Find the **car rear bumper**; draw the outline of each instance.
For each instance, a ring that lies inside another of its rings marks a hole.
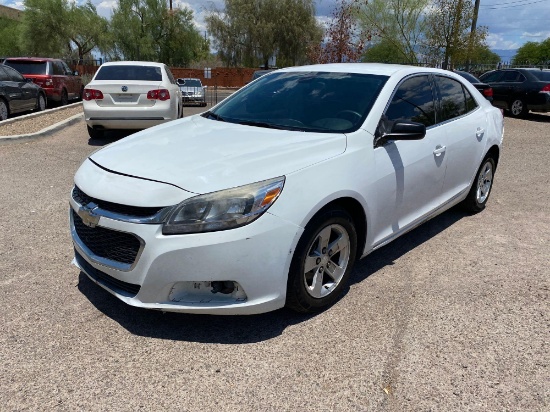
[[[100,107],[93,101],[84,101],[83,105],[85,120],[88,126],[93,128],[116,129],[143,129],[157,125],[175,119],[174,114],[169,101],[149,107],[130,107],[126,106],[118,107]]]
[[[529,104],[528,106],[530,111],[534,112],[538,112],[545,113],[550,112],[550,93],[539,93],[536,100],[533,104]]]

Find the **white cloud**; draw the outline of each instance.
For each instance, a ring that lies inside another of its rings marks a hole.
[[[511,50],[519,48],[522,44],[518,42],[513,40],[506,40],[501,34],[493,33],[489,33],[487,37],[487,43],[491,49]]]
[[[538,31],[540,32],[533,33],[527,32],[523,32],[521,36],[522,39],[526,39],[529,41],[540,41],[545,40],[545,39],[550,37],[550,31]]]

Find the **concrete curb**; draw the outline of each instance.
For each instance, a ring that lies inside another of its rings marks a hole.
[[[83,113],[79,113],[74,115],[67,119],[65,119],[38,132],[33,133],[29,134],[18,135],[4,136],[0,136],[0,144],[6,142],[31,140],[47,136],[79,121],[83,117]],[[18,120],[22,118],[29,118],[26,116],[32,116],[37,114],[33,114],[22,116],[19,118],[6,120],[7,123],[11,120]],[[40,112],[38,114],[42,114],[45,112]],[[65,108],[70,106],[64,106]]]
[[[13,123],[31,118],[36,118],[47,115],[57,112],[63,111],[77,106],[82,104],[82,102],[76,102],[68,105],[42,111],[38,112],[34,112],[5,120],[0,123],[1,126],[7,125]]]

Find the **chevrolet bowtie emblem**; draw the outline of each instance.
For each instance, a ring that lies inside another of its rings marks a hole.
[[[86,205],[80,207],[77,213],[81,218],[83,223],[87,226],[93,228],[98,224],[100,216],[94,213],[94,210],[98,208],[97,204],[91,202]]]

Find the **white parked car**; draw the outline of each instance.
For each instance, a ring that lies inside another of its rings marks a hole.
[[[182,93],[182,99],[183,103],[190,103],[197,104],[202,107],[204,107],[207,105],[206,98],[206,90],[207,86],[203,86],[201,80],[197,78],[178,78],[177,81],[178,84]]]
[[[492,106],[471,84],[454,73],[442,70],[383,64],[335,64],[298,67],[280,70],[249,84],[207,112],[137,133],[92,154],[77,171],[70,203],[71,230],[75,248],[74,263],[96,283],[130,305],[158,310],[218,314],[254,314],[287,306],[298,311],[311,312],[324,309],[338,299],[349,278],[354,262],[436,215],[459,203],[472,213],[486,208],[500,154],[503,134],[502,112]]]
[[[101,66],[83,92],[83,110],[90,138],[101,138],[106,130],[113,129],[143,129],[182,117],[182,110],[181,93],[175,79],[167,66],[161,63],[128,61],[106,63]]]

